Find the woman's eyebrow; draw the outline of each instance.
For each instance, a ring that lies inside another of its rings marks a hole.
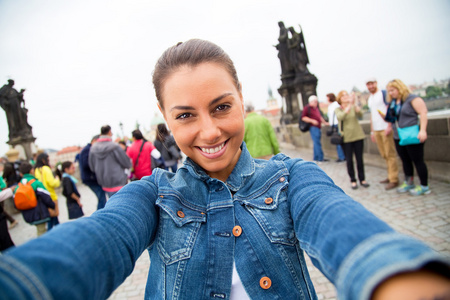
[[[230,91],[229,93],[225,93],[219,96],[212,100],[209,104],[209,106],[213,106],[218,102],[224,98],[232,94]],[[189,106],[179,105],[171,108],[170,111],[177,110],[193,110],[196,109],[192,106]]]
[[[209,106],[213,106],[218,102],[222,100],[224,98],[233,94],[229,92],[227,93],[225,93],[217,97],[210,102]]]

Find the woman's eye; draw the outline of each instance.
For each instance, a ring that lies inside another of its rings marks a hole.
[[[179,114],[176,118],[177,119],[185,119],[190,117],[192,115],[189,113],[181,113],[183,114]]]
[[[221,104],[223,105],[220,105],[216,107],[216,111],[222,111],[226,110],[230,108],[230,106],[225,104]]]

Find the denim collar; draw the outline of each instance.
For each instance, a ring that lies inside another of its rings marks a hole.
[[[252,175],[255,171],[255,164],[253,159],[247,149],[245,142],[242,142],[241,147],[241,154],[239,159],[231,174],[229,176],[226,181],[226,183],[230,190],[235,191],[239,190],[244,184],[245,178]],[[210,177],[205,171],[205,170],[188,157],[186,160],[184,165],[192,176],[203,181],[213,180],[217,180]]]

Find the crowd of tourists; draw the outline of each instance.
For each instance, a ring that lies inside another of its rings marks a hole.
[[[408,87],[399,79],[392,80],[387,85],[387,90],[379,90],[376,78],[370,78],[365,82],[370,93],[368,104],[370,112],[370,137],[372,142],[376,143],[379,153],[386,162],[388,177],[379,183],[386,184],[385,189],[389,190],[397,188],[398,193],[409,193],[416,196],[430,193],[427,167],[424,160],[424,144],[427,139],[427,109],[423,99],[412,93]],[[331,130],[327,132],[331,137],[331,143],[336,144],[337,158],[336,162],[346,162],[348,175],[349,175],[352,189],[358,189],[357,177],[361,186],[367,188],[371,185],[366,181],[363,158],[365,134],[359,122],[362,117],[361,103],[355,99],[355,94],[342,90],[336,96],[332,93],[327,94],[328,106],[328,121],[325,120],[318,106],[318,100],[316,96],[310,96],[309,103],[303,110],[299,121],[309,123],[309,131],[313,141],[314,161],[320,162],[327,161],[324,157],[321,142],[321,124],[330,125]],[[401,185],[399,179],[399,169],[397,163],[397,153],[400,158],[403,166],[404,178]],[[419,178],[419,184],[414,185],[414,166]],[[356,160],[357,178],[355,173],[353,156]]]
[[[99,135],[95,135],[87,145],[77,155],[74,161],[59,162],[53,169],[50,165],[49,155],[40,149],[30,161],[13,158],[13,162],[9,162],[7,158],[2,158],[3,171],[0,178],[0,190],[5,192],[1,200],[0,212],[1,216],[0,237],[0,252],[14,245],[8,231],[16,226],[18,222],[12,215],[3,209],[4,200],[14,197],[19,185],[29,183],[38,199],[36,207],[21,211],[26,222],[37,227],[37,238],[59,224],[59,209],[57,188],[61,188],[66,201],[69,221],[83,216],[81,196],[77,188],[78,179],[74,176],[76,171],[76,163],[78,162],[82,183],[89,187],[98,199],[97,209],[103,209],[108,199],[130,181],[138,180],[145,176],[150,176],[155,167],[176,171],[181,158],[180,150],[164,124],[158,124],[155,145],[144,138],[140,130],[136,129],[132,133],[132,141],[128,142],[123,140],[113,142],[111,128],[108,124],[101,128]],[[7,228],[7,221],[11,223]]]

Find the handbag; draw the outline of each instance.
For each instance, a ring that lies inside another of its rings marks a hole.
[[[420,141],[418,137],[419,131],[419,125],[415,125],[402,128],[398,127],[398,121],[397,123],[397,130],[400,141],[399,140],[399,145],[404,146],[409,145],[420,144]]]
[[[300,114],[299,123],[299,128],[301,132],[305,132],[309,131],[310,127],[311,124],[302,120],[302,116]],[[309,116],[310,110],[310,106],[308,106],[308,111],[307,115]]]
[[[135,177],[134,172],[135,169],[138,164],[140,155],[142,151],[144,145],[146,141],[146,140],[143,139],[138,155],[136,160],[134,164],[133,165],[132,174],[133,174],[131,178],[131,181],[134,181],[139,180],[139,179]]]
[[[344,141],[342,136],[337,128],[336,127],[336,131],[334,126],[332,126],[331,131],[331,141],[330,139],[331,144],[336,145],[342,145]],[[343,132],[343,121],[341,121],[341,129]]]

